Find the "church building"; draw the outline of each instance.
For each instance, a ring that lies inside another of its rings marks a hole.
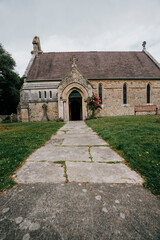
[[[100,97],[102,104],[102,109],[98,116],[109,116],[134,115],[135,111],[135,106],[149,106],[156,105],[160,114],[160,65],[151,55],[146,49],[146,42],[142,43],[143,48],[142,51],[126,51],[122,52],[114,51],[110,52],[106,51],[66,52],[42,52],[39,37],[35,36],[33,40],[33,47],[32,56],[24,75],[24,82],[20,94],[20,102],[17,110],[18,116],[18,120],[23,122],[30,121],[65,120],[63,121],[76,120],[85,120],[89,114],[87,104],[87,100],[93,93]]]

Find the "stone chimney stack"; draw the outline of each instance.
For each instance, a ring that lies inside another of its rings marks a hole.
[[[33,39],[32,43],[33,45],[33,51],[31,51],[31,54],[36,55],[43,53],[42,52],[40,42],[40,40],[38,36],[35,36]]]

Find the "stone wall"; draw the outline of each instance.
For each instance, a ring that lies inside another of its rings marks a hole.
[[[152,81],[144,80],[125,80],[127,81],[121,80],[102,80],[104,81],[96,80],[90,80],[90,82],[93,86],[93,92],[98,95],[98,87],[101,82],[102,86],[102,91],[103,109],[100,113],[99,115],[102,116],[107,116],[128,115],[134,115],[134,106],[142,104],[142,105],[147,104],[147,85],[149,82],[151,91],[150,98],[150,104],[155,104],[158,106],[159,112],[160,114],[160,81],[156,80],[150,80]],[[127,104],[123,104],[123,84],[126,83],[127,87]]]
[[[157,104],[160,113],[160,80],[150,80],[152,81],[144,80],[90,80],[91,85],[87,85],[90,87],[93,86],[93,92],[98,95],[98,87],[101,82],[102,88],[102,92],[103,108],[99,115],[102,116],[107,116],[130,115],[134,115],[134,105],[143,105],[147,104],[147,84],[150,84],[150,104]],[[60,103],[62,100],[61,112],[66,114],[66,121],[69,117],[68,102],[68,95],[63,96],[64,92],[63,89],[69,89],[67,94],[76,87],[78,90],[80,87],[78,83],[73,81],[71,85],[70,83],[67,88],[65,84],[67,84],[64,80],[63,84],[60,84],[60,88],[57,90],[57,83],[52,86],[53,88],[49,86],[45,88],[44,83],[43,88],[38,88],[38,87],[35,82],[32,87],[30,83],[30,90],[28,87],[28,83],[25,87],[22,92],[20,112],[18,115],[18,119],[22,121],[41,121],[43,117],[43,110],[42,105],[45,103],[47,106],[47,115],[49,120],[56,120],[61,117],[60,113]],[[86,106],[86,102],[85,97],[82,90],[81,92],[83,100],[83,119],[85,119],[87,115]],[[127,104],[123,104],[123,86],[125,82],[127,86]],[[41,100],[38,95],[39,91],[41,91],[42,95]],[[44,91],[46,91],[47,95],[44,99]],[[52,99],[49,94],[52,90]],[[58,109],[58,100],[59,102],[59,112]],[[32,88],[37,87],[36,90]],[[143,114],[142,112],[138,114]],[[90,92],[90,88],[88,91]]]
[[[47,83],[41,82],[32,83],[30,82],[25,82],[20,92],[20,103],[18,108],[17,109],[17,113],[18,121],[23,121],[21,122],[28,121],[42,121],[43,115],[43,109],[42,107],[44,103],[47,107],[47,111],[48,119],[50,120],[54,120],[58,119],[58,101],[57,90],[59,83],[59,82],[55,81],[57,82],[45,82]]]
[[[57,100],[57,89],[37,89],[39,90],[35,89],[37,90],[23,90],[22,93],[22,101],[25,102],[52,102]],[[39,94],[41,94],[41,97],[39,97]],[[46,98],[45,96],[46,93]],[[51,97],[50,95],[51,93]]]
[[[29,103],[30,114],[29,115],[30,121],[41,121],[43,117],[43,109],[42,107],[44,103]],[[47,106],[47,114],[48,118],[50,121],[57,120],[58,118],[58,102],[48,102],[50,103],[45,103]]]
[[[28,109],[21,109],[21,114],[20,118],[22,122],[28,122],[29,120],[29,118]],[[18,118],[19,120],[19,115]]]

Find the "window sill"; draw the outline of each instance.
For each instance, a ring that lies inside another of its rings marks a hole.
[[[130,104],[123,104],[120,106],[125,107],[130,107]]]

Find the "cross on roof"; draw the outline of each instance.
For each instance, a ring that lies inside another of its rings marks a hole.
[[[71,61],[72,59],[72,67],[76,67],[77,66],[76,63],[77,59],[78,60],[75,55],[73,55]]]

